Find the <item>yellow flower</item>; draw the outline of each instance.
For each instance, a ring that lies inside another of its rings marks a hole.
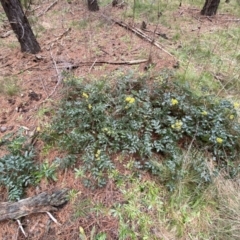
[[[101,150],[97,150],[96,154],[95,155],[96,159],[99,160],[100,159],[99,155],[100,157]]]
[[[84,91],[82,95],[82,96],[87,99],[89,97],[88,94],[87,95]]]
[[[233,105],[235,109],[239,108],[240,106],[240,104],[236,102],[233,104]]]
[[[129,96],[125,98],[125,101],[131,104],[135,102],[135,98]]]
[[[85,234],[84,230],[80,225],[79,230],[79,231],[81,234]]]
[[[202,114],[204,116],[208,115],[208,112],[206,111],[202,111],[201,115]]]
[[[234,115],[230,115],[229,118],[231,120],[235,119],[234,118]]]
[[[40,132],[41,130],[42,129],[38,126],[36,130],[38,131],[36,132]]]
[[[180,131],[182,127],[183,124],[181,120],[177,120],[174,125],[173,123],[171,126],[171,128],[178,130],[176,131]]]
[[[178,100],[173,98],[171,100],[171,104],[172,106],[177,105],[178,105]]]
[[[88,104],[88,108],[91,110],[92,109],[92,105],[90,104]]]
[[[222,138],[217,137],[216,139],[217,143],[222,144],[223,140]]]

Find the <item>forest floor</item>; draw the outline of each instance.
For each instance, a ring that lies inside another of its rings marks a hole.
[[[101,8],[99,12],[93,13],[87,11],[85,4],[79,1],[57,1],[50,9],[51,2],[45,1],[31,6],[31,10],[27,13],[42,51],[35,55],[22,53],[16,38],[1,9],[0,44],[1,49],[0,56],[0,139],[6,134],[17,131],[21,126],[24,130],[26,135],[30,135],[35,132],[37,128],[41,129],[51,121],[50,109],[57,106],[62,96],[61,88],[64,74],[70,73],[78,77],[92,79],[105,78],[117,71],[128,72],[132,70],[140,72],[144,72],[151,62],[152,70],[156,72],[166,68],[172,69],[177,68],[181,69],[181,60],[174,54],[184,43],[175,36],[175,29],[170,26],[180,21],[183,29],[182,34],[196,37],[219,29],[223,30],[235,25],[239,25],[239,21],[229,21],[235,17],[225,14],[220,14],[214,17],[204,17],[199,14],[200,10],[186,4],[171,13],[171,21],[166,25],[148,22],[146,17],[134,19],[123,15],[128,5],[113,7],[109,4]],[[99,216],[91,213],[86,217],[73,218],[75,209],[73,200],[57,212],[53,214],[61,225],[54,224],[45,213],[26,216],[21,220],[29,239],[55,239],[79,239],[79,226],[89,233],[94,225],[103,232],[107,233],[109,239],[118,239],[117,229],[119,224],[116,218],[109,216]],[[44,180],[36,187],[32,187],[27,190],[26,197],[31,197],[43,191],[49,192],[66,187],[70,189],[75,189],[78,193],[78,200],[83,202],[87,199],[92,199],[92,204],[101,203],[108,209],[115,203],[124,201],[123,195],[111,180],[104,188],[94,190],[86,189],[79,181],[71,170],[57,173],[57,182]],[[8,220],[0,223],[0,238],[4,240],[17,239],[25,239],[16,222]],[[138,36],[129,29],[119,25],[115,21],[122,22],[134,28],[141,28],[143,19],[147,24],[146,29],[141,31],[160,45],[155,46],[145,39]],[[60,154],[55,150],[51,150],[47,157],[39,154],[39,162],[43,162],[47,159],[50,162]],[[7,191],[1,186],[0,191],[0,202],[7,201]],[[37,142],[37,146],[40,150],[43,143]],[[152,177],[146,173],[143,178],[148,179]],[[175,239],[158,237],[158,239]],[[1,156],[5,152],[0,152]]]

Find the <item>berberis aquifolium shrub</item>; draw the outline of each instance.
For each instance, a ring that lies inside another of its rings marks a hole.
[[[9,153],[0,158],[0,185],[3,185],[8,191],[8,199],[11,201],[20,200],[24,193],[24,190],[26,187],[35,183],[35,179],[34,174],[36,170],[35,164],[33,160],[35,156],[34,151],[32,146],[26,143],[26,139],[20,131],[15,136],[7,135],[0,141],[0,146],[5,148]]]
[[[79,155],[83,162],[85,172],[89,173],[92,177],[85,180],[87,184],[93,180],[101,186],[105,184],[107,170],[114,168],[114,164],[111,160],[111,155],[115,153],[125,153],[130,154],[136,159],[138,167],[151,169],[155,173],[159,171],[151,161],[154,156],[159,154],[165,158],[169,166],[177,165],[183,150],[188,148],[189,143],[201,151],[211,153],[218,167],[226,166],[237,157],[239,152],[240,134],[240,126],[237,120],[237,113],[238,103],[232,103],[226,100],[217,99],[213,96],[204,96],[198,97],[183,87],[173,82],[168,82],[168,73],[162,73],[155,79],[148,80],[147,76],[136,77],[130,74],[119,78],[111,83],[103,80],[87,83],[82,79],[68,77],[65,81],[65,96],[51,127],[51,136],[55,138],[60,148],[66,150],[71,154]],[[204,175],[205,180],[209,178]]]

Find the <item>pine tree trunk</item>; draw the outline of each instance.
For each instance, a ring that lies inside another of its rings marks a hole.
[[[203,15],[210,16],[216,15],[217,11],[220,1],[221,0],[206,0],[203,8],[201,11],[202,16]]]
[[[16,35],[19,42],[21,46],[21,51],[24,52],[28,52],[33,54],[37,53],[41,50],[39,45],[33,33],[29,23],[28,20],[24,14],[20,1],[21,0],[0,0],[4,10],[7,16],[13,30]]]
[[[99,9],[98,3],[97,0],[88,0],[88,10],[91,11],[98,11]]]

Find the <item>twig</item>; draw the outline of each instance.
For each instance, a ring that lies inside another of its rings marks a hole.
[[[50,212],[46,212],[47,214],[53,222],[54,222],[58,225],[62,225],[57,221],[57,218],[56,220]]]
[[[95,60],[91,66],[89,70],[89,74],[90,73],[95,64],[97,60],[96,58]]]
[[[20,229],[24,235],[26,238],[27,236],[27,235],[24,230],[20,221],[20,220],[17,219],[17,223],[18,223]]]
[[[240,21],[240,19],[222,19],[225,21]]]
[[[48,45],[54,43],[54,42],[59,40],[63,38],[62,37],[67,35],[71,30],[71,28],[69,28],[65,31],[59,36],[53,40],[51,40],[51,41],[46,44]]]
[[[12,75],[17,75],[21,74],[26,71],[28,70],[36,67],[39,66],[39,63],[38,63],[31,65],[31,66],[26,68],[26,69],[21,70],[17,73],[16,73]]]
[[[49,97],[49,95],[46,89],[46,88],[43,78],[41,78],[41,82],[44,90],[47,96],[48,99]]]
[[[143,30],[146,32],[153,33],[167,40],[168,40],[168,36],[167,38],[166,34],[155,31],[154,32],[146,29]]]
[[[8,31],[0,35],[1,38],[5,38],[9,36],[10,36],[11,33],[13,33],[13,30],[9,30],[11,31]]]
[[[39,17],[43,15],[53,7],[58,1],[59,0],[56,0],[56,1],[50,4],[45,10],[45,11],[37,15],[39,16],[36,17]]]
[[[53,90],[49,95],[48,98],[50,98],[55,92],[57,88],[60,84],[62,80],[62,77],[60,73],[59,72],[56,62],[53,57],[51,49],[50,48],[50,52],[51,58],[54,64],[55,70],[57,74],[58,80],[57,79],[57,84],[55,86]]]

